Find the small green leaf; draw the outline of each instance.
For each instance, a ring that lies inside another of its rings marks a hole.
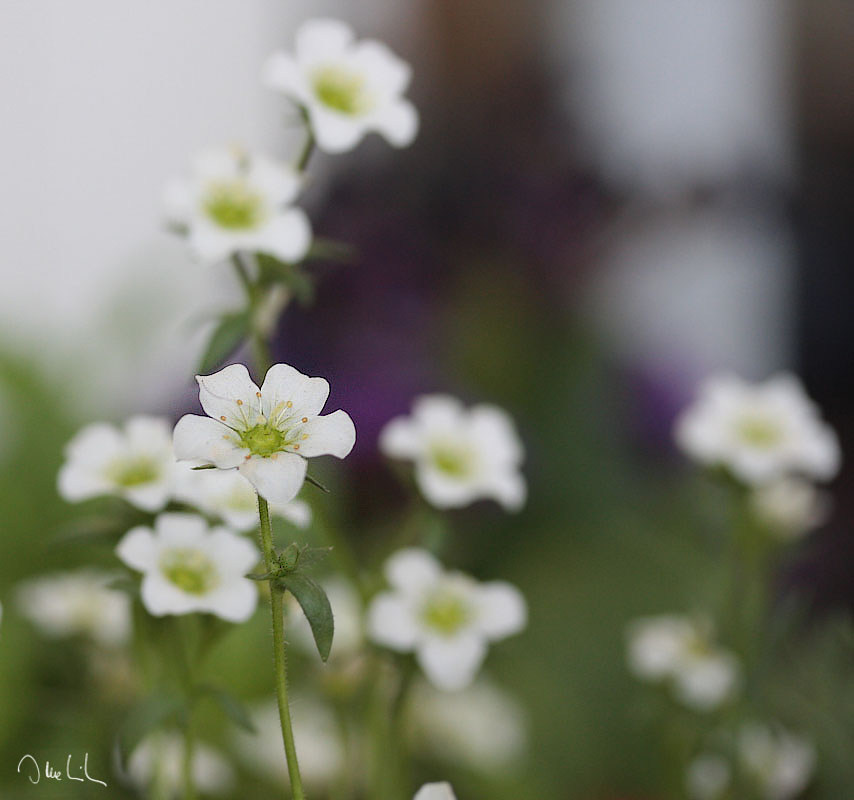
[[[248,579],[256,581],[265,581],[277,577],[277,572],[267,572],[265,573],[249,573],[244,576]]]
[[[250,326],[250,314],[245,311],[224,314],[211,335],[206,351],[199,364],[198,373],[204,375],[209,374],[217,368],[227,358],[232,354],[249,334]]]
[[[216,469],[216,466],[212,464],[201,465],[192,467],[192,471],[205,470]]]
[[[301,570],[312,566],[327,557],[333,548],[331,547],[313,547],[305,546],[300,552],[298,566]]]
[[[248,710],[244,704],[234,695],[227,690],[210,684],[204,684],[197,687],[197,693],[201,696],[208,696],[217,703],[229,719],[237,725],[251,733],[257,732]]]
[[[281,261],[266,253],[257,253],[256,258],[263,283],[279,283],[285,286],[302,305],[309,305],[314,299],[314,284],[311,277],[300,269],[298,265]]]
[[[293,572],[278,579],[277,584],[291,593],[300,605],[310,625],[319,654],[324,662],[329,658],[334,632],[334,621],[331,606],[324,590],[316,581],[299,572]]]
[[[326,486],[310,475],[307,474],[305,477],[305,481],[319,489],[325,493],[330,493],[330,490]]]

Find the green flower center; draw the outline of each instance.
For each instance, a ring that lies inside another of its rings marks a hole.
[[[168,580],[183,591],[190,594],[203,595],[210,591],[218,582],[219,578],[218,573],[214,565],[208,557],[197,549],[174,549],[166,553],[161,562],[161,571]]]
[[[465,626],[470,617],[470,610],[467,604],[457,594],[449,592],[443,592],[430,598],[422,609],[421,616],[422,620],[426,626],[444,635],[452,635]]]
[[[741,419],[737,425],[737,432],[740,439],[750,445],[757,448],[770,448],[779,443],[782,437],[782,432],[779,426],[773,421],[757,416],[748,416]]]
[[[131,488],[156,481],[161,475],[160,467],[153,459],[142,457],[134,459],[123,459],[115,462],[108,467],[107,475],[118,487]]]
[[[285,433],[267,423],[261,423],[250,429],[239,434],[244,447],[248,448],[252,454],[264,457],[268,457],[283,450],[287,442]]]
[[[204,204],[205,211],[219,226],[233,230],[250,229],[256,226],[262,220],[264,208],[263,198],[241,179],[214,183],[208,189]]]
[[[359,75],[337,66],[327,66],[316,71],[313,77],[313,86],[318,99],[326,106],[340,113],[353,116],[361,114],[369,109],[370,103],[364,79]]]
[[[464,477],[472,472],[474,465],[474,456],[471,451],[452,443],[436,443],[431,449],[432,460],[436,468],[443,473],[451,477],[460,478]]]

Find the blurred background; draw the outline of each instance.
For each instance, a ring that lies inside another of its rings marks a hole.
[[[724,368],[756,380],[784,368],[797,370],[850,451],[854,441],[854,276],[851,190],[854,162],[854,7],[840,0],[530,0],[497,4],[486,0],[373,0],[361,3],[180,0],[170,3],[34,0],[0,9],[0,76],[6,120],[0,133],[3,288],[0,294],[0,499],[4,513],[0,533],[0,796],[29,797],[14,771],[21,754],[45,747],[98,750],[101,773],[109,760],[108,735],[121,711],[91,707],[96,694],[60,645],[41,643],[14,610],[14,585],[29,575],[86,562],[86,552],[51,545],[51,533],[78,513],[55,497],[55,476],[67,438],[85,422],[148,411],[173,416],[196,409],[192,376],[207,332],[204,315],[236,304],[238,288],[228,269],[196,265],[161,225],[161,189],[201,146],[235,141],[292,158],[299,133],[286,125],[285,101],[259,84],[259,68],[272,49],[289,46],[295,26],[308,16],[333,15],[350,21],[359,35],[383,39],[415,68],[411,94],[421,113],[422,129],[413,147],[400,153],[372,138],[346,159],[314,156],[306,202],[316,234],[355,244],[354,263],[316,266],[320,286],[313,308],[289,310],[275,339],[275,357],[332,383],[331,407],[348,409],[360,433],[353,459],[336,468],[336,512],[359,549],[370,555],[382,516],[403,503],[400,487],[376,453],[376,432],[420,392],[445,391],[502,405],[513,414],[526,442],[530,501],[523,514],[508,517],[488,505],[453,515],[453,560],[481,577],[504,577],[522,587],[531,605],[531,628],[490,656],[491,674],[527,709],[527,754],[515,777],[490,780],[448,768],[462,798],[654,798],[664,765],[623,658],[623,628],[634,616],[693,608],[710,571],[696,484],[671,444],[671,421],[706,373]],[[779,593],[804,607],[802,662],[768,696],[779,716],[791,715],[795,690],[821,709],[813,736],[833,741],[812,796],[837,800],[854,784],[850,671],[839,694],[819,698],[823,674],[851,664],[823,644],[824,621],[847,617],[854,599],[852,471],[846,466],[833,488],[835,511],[830,523],[792,551],[779,567]],[[223,647],[218,664],[249,700],[266,684],[267,649],[232,659]]]

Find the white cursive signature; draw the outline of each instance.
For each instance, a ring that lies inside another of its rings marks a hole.
[[[62,781],[64,777],[71,781],[83,782],[87,781],[99,784],[106,787],[108,783],[88,775],[88,751],[84,757],[84,766],[77,768],[83,770],[84,777],[76,777],[72,774],[71,761],[72,755],[68,753],[65,772],[64,774],[51,765],[49,760],[45,762],[44,777],[56,781]],[[39,784],[42,774],[39,764],[34,756],[27,754],[18,761],[17,771],[20,775],[23,764],[29,760],[35,772],[27,776],[29,781],[33,784]]]

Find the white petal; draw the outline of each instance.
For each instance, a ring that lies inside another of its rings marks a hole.
[[[207,595],[204,599],[206,610],[226,620],[233,622],[243,622],[252,616],[257,604],[258,595],[257,588],[251,580],[241,578],[231,581]]]
[[[136,527],[127,532],[119,542],[116,549],[117,556],[128,566],[140,572],[146,572],[156,566],[159,548],[152,531],[146,527]]]
[[[212,530],[206,544],[207,550],[220,567],[221,571],[226,571],[241,577],[251,570],[257,563],[260,557],[258,550],[245,538],[236,535],[225,528],[219,527]]]
[[[170,447],[171,431],[171,425],[165,417],[138,415],[129,419],[124,426],[128,442],[137,452],[157,452]]]
[[[206,376],[195,376],[200,388],[199,399],[203,409],[208,416],[238,430],[249,430],[257,424],[260,407],[259,389],[251,379],[247,368],[241,364],[232,364],[216,373]]]
[[[456,800],[456,797],[450,784],[446,782],[426,784],[414,795],[413,800]]]
[[[239,468],[239,472],[250,481],[260,495],[270,502],[283,504],[292,501],[303,485],[306,473],[307,463],[302,457],[288,453],[279,453],[267,458],[255,456],[243,462]]]
[[[187,180],[177,179],[169,182],[164,189],[162,202],[164,217],[168,223],[176,225],[187,225],[192,217],[194,208],[194,195],[192,186]]]
[[[176,425],[173,435],[173,446],[176,459],[183,461],[195,461],[213,464],[222,469],[234,468],[242,464],[249,450],[240,446],[238,437],[230,429],[223,424],[207,417],[188,414],[181,418]]]
[[[207,181],[226,180],[237,177],[241,174],[240,159],[241,152],[237,147],[219,147],[205,148],[193,157],[192,166],[194,177]]]
[[[512,418],[504,410],[492,405],[483,404],[474,406],[469,411],[469,423],[473,438],[488,452],[490,461],[518,465],[523,461],[524,452]]]
[[[329,384],[324,378],[306,376],[291,366],[284,364],[276,364],[269,369],[261,388],[263,413],[271,420],[277,415],[273,413],[278,409],[281,415],[305,416],[312,417],[320,413],[329,395]],[[290,402],[291,406],[286,405]]]
[[[524,506],[527,496],[527,487],[524,477],[516,470],[512,468],[497,473],[489,478],[487,486],[489,493],[508,511],[518,511]]]
[[[337,56],[348,47],[354,38],[352,30],[349,26],[339,20],[319,18],[305,21],[297,31],[295,39],[297,57],[299,62],[315,62],[319,60]]]
[[[171,486],[165,475],[164,478],[156,482],[123,489],[121,494],[130,504],[144,511],[155,512],[165,508],[171,496]]]
[[[162,616],[170,614],[187,614],[198,610],[198,598],[182,591],[176,586],[165,579],[157,570],[146,573],[141,585],[141,597],[144,607],[154,616]]]
[[[419,116],[417,110],[409,101],[400,100],[390,104],[373,116],[372,126],[380,133],[394,146],[400,148],[409,146],[414,140],[419,128]]]
[[[68,502],[77,502],[104,494],[113,493],[115,486],[96,470],[89,466],[73,462],[66,464],[60,469],[57,480],[57,487],[59,495]]]
[[[477,610],[477,628],[489,639],[501,639],[519,632],[524,629],[527,623],[527,605],[523,595],[516,587],[508,583],[497,581],[480,585],[477,589],[476,598]]]
[[[449,691],[455,691],[466,687],[473,681],[486,655],[486,646],[482,639],[474,635],[467,633],[450,638],[432,637],[418,648],[417,659],[429,680],[438,688]]]
[[[296,499],[287,504],[271,506],[271,512],[287,520],[300,529],[305,529],[309,527],[312,519],[312,510],[308,503],[302,500]]]
[[[420,430],[411,418],[400,416],[389,421],[380,432],[378,444],[380,451],[389,458],[414,459],[424,451],[424,444]]]
[[[225,260],[240,250],[243,241],[241,237],[206,220],[197,219],[191,226],[188,237],[188,244],[195,258],[204,263],[214,264]]]
[[[155,530],[160,547],[199,547],[204,550],[207,546],[208,532],[208,525],[204,518],[196,514],[179,512],[167,512],[159,515],[155,521]]]
[[[442,569],[440,563],[428,551],[418,548],[407,548],[396,551],[386,562],[384,566],[384,574],[389,584],[400,591],[409,595],[419,594],[434,584],[442,576]]]
[[[351,451],[355,443],[356,435],[354,423],[347,413],[342,410],[338,410],[328,415],[310,418],[308,422],[301,426],[300,454],[305,457],[312,457],[324,455],[331,455],[341,458],[346,457]]]
[[[282,92],[301,102],[305,102],[308,96],[308,88],[306,79],[303,72],[291,56],[282,52],[277,52],[269,57],[262,70],[262,82],[269,87]]]
[[[313,101],[308,108],[319,149],[330,154],[339,154],[353,149],[363,137],[366,130],[364,122],[359,118],[347,116],[328,109]]]
[[[372,91],[378,92],[387,97],[395,97],[405,92],[410,82],[412,73],[411,67],[392,52],[384,43],[375,40],[367,39],[359,42],[354,49],[350,63],[368,78]]]
[[[310,247],[312,236],[311,226],[306,215],[301,209],[290,208],[275,214],[264,227],[257,232],[256,245],[257,250],[271,255],[285,262],[294,263],[302,260]]]
[[[87,426],[80,430],[69,443],[66,448],[66,457],[69,461],[77,462],[91,466],[99,466],[108,462],[114,457],[121,454],[125,448],[125,440],[116,428],[106,423],[96,423]]]
[[[483,495],[477,484],[467,479],[452,475],[436,468],[432,461],[423,461],[416,464],[415,476],[417,485],[424,496],[432,505],[441,509],[462,507],[471,503]]]
[[[368,610],[367,619],[368,636],[377,643],[397,651],[406,652],[413,650],[419,638],[419,627],[413,615],[411,605],[399,596],[391,592],[384,592],[374,598]]]
[[[262,155],[254,155],[250,161],[247,177],[249,182],[260,190],[269,202],[276,206],[287,204],[294,200],[302,187],[303,179],[294,168]]]

